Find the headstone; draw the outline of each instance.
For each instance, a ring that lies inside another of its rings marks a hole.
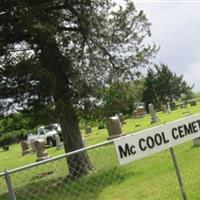
[[[145,115],[146,114],[144,106],[140,106],[136,109],[137,111],[137,116],[140,117]]]
[[[139,106],[136,108],[137,109],[133,111],[133,116],[136,118],[143,117],[146,113],[144,106]]]
[[[107,130],[109,135],[108,140],[123,136],[124,135],[121,128],[121,124],[119,119],[118,116],[115,116],[108,118],[106,121]]]
[[[31,153],[31,149],[29,147],[27,140],[23,140],[19,143],[21,144],[22,152],[22,156],[26,155],[30,153]]]
[[[63,147],[61,142],[60,139],[59,135],[56,134],[55,136],[56,146],[57,151],[58,150],[62,149],[62,147]]]
[[[166,113],[168,110],[166,105],[161,105],[161,109],[163,113]]]
[[[87,128],[86,126],[85,133],[86,134],[92,133],[92,129],[89,125]]]
[[[137,110],[133,110],[132,115],[133,118],[137,118]]]
[[[34,144],[35,140],[31,140],[30,145],[31,143],[31,149],[32,153],[35,153],[36,151],[35,142]]]
[[[167,102],[167,109],[168,113],[171,113],[171,107],[169,102]]]
[[[193,139],[193,146],[195,147],[199,147],[200,145],[200,137],[198,138]]]
[[[151,114],[151,123],[154,123],[158,121],[159,120],[156,114],[156,112],[153,104],[150,103],[148,106],[150,114]]]
[[[48,153],[45,148],[45,141],[42,139],[36,139],[34,143],[35,145],[37,156],[36,162],[44,160],[49,158]]]
[[[191,107],[192,106],[196,106],[196,104],[197,104],[195,100],[194,100],[190,102]]]
[[[125,124],[124,118],[122,113],[118,113],[117,115],[121,123],[121,124]]]

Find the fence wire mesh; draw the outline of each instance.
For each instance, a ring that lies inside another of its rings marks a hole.
[[[188,143],[180,145],[177,147],[175,149],[180,170],[182,178],[183,178],[185,188],[188,200],[196,200],[200,199],[200,148],[198,147],[194,147],[192,143],[193,142],[188,142]]]
[[[80,168],[82,155],[80,153],[70,159],[71,165],[73,167],[70,172],[73,176],[69,176],[69,168],[67,162],[68,157],[57,160],[10,174],[17,200],[53,200],[57,199],[62,200],[121,200],[142,199],[140,200],[165,199],[171,199],[175,200],[181,199],[181,196],[169,151],[165,151],[143,159],[134,162],[124,166],[119,166],[115,152],[114,145],[107,145],[86,151],[88,156],[95,169],[90,173],[78,178],[76,177],[83,173]],[[2,176],[0,180],[3,186],[0,192],[0,199],[5,200],[9,199],[8,194],[5,194],[6,190],[5,182]],[[182,154],[183,153],[180,149],[178,153]],[[190,166],[192,170],[194,168]],[[190,150],[188,150],[189,155]]]
[[[0,199],[4,200],[2,199],[8,199],[9,196],[8,195],[6,184],[4,177],[0,177]]]
[[[91,163],[94,167],[92,171],[86,175],[87,170],[92,168],[86,157],[83,157],[83,152],[71,157],[69,156],[40,165],[10,174],[17,200],[53,200],[57,199],[62,200],[134,200],[180,200],[181,196],[176,176],[170,154],[168,150],[162,152],[131,163],[124,166],[119,166],[114,147],[114,145],[108,145],[88,150],[86,150]],[[192,148],[192,143],[190,142],[175,148],[177,158],[188,198],[192,200],[200,198],[200,181],[199,177],[200,173],[200,148]],[[0,183],[1,187],[0,192],[0,199],[5,200],[9,199],[5,184],[4,177],[0,177]],[[69,168],[69,162],[71,167]]]

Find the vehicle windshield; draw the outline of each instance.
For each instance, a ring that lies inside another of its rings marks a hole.
[[[53,125],[47,125],[49,126],[45,126],[44,128],[46,132],[48,132],[56,129],[57,128]]]

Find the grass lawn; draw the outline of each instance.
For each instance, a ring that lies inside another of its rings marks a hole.
[[[66,160],[63,159],[17,173],[11,176],[17,197],[17,200],[38,199],[44,200],[48,199],[79,200],[85,199],[90,200],[133,200],[131,199],[140,200],[175,200],[181,199],[176,177],[170,155],[168,150],[131,163],[124,166],[119,166],[113,144],[100,148],[88,151],[91,160],[96,168],[96,172],[73,182],[65,179],[67,173]],[[200,148],[192,148],[192,142],[189,142],[175,147],[177,158],[185,186],[188,199],[195,200],[200,199]],[[171,114],[158,112],[158,116],[160,121],[150,125],[150,114],[140,119],[127,119],[125,125],[123,125],[123,130],[126,134],[131,133],[154,126],[178,119],[183,118],[189,114],[200,113],[200,103],[198,102],[197,106],[174,110]],[[35,162],[36,155],[32,154],[21,157],[21,149],[19,143],[11,146],[9,151],[6,152],[0,151],[0,172],[5,169],[10,169]],[[93,132],[85,136],[87,141],[87,145],[95,144],[107,140],[108,135],[106,129],[99,130],[93,126]],[[0,179],[0,200],[9,199],[5,193],[6,189],[5,184],[2,177]],[[51,157],[62,154],[64,151],[49,147],[48,152]]]

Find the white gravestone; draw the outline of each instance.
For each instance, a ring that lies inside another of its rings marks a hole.
[[[148,106],[150,114],[151,114],[151,123],[154,123],[158,121],[159,120],[156,114],[156,112],[153,104],[150,103]]]
[[[171,109],[170,104],[168,101],[167,104],[168,113],[171,113]]]
[[[61,148],[63,147],[61,142],[60,139],[59,135],[55,135],[56,147],[57,150],[63,149]]]

